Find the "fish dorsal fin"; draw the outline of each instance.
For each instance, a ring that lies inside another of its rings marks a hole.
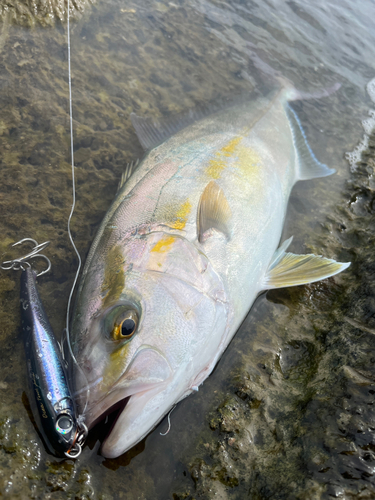
[[[330,168],[326,165],[318,161],[310,147],[300,121],[296,113],[289,104],[286,104],[286,113],[288,118],[292,133],[295,148],[298,155],[298,163],[299,169],[297,173],[298,177],[298,180],[305,180],[322,177],[325,177],[335,173],[335,170]]]
[[[270,266],[264,279],[262,288],[263,290],[293,286],[310,283],[328,278],[337,274],[349,267],[351,263],[341,263],[334,260],[312,254],[302,255],[298,255],[291,253],[286,253],[285,250],[292,240],[289,239],[276,251],[272,260]]]
[[[140,117],[133,112],[130,116],[132,124],[136,132],[138,138],[142,146],[146,150],[150,150],[159,145],[183,129],[194,123],[207,117],[236,105],[247,102],[253,98],[259,98],[258,94],[253,94],[244,96],[240,95],[232,95],[215,102],[197,105],[187,111],[181,112],[165,118],[156,119],[147,117]]]
[[[231,211],[227,200],[223,191],[215,181],[211,181],[204,190],[199,201],[197,213],[197,230],[199,242],[203,242],[205,238],[204,235],[208,230],[213,229],[221,232],[228,238],[230,238],[229,224],[231,217]]]
[[[139,159],[135,160],[137,161],[133,161],[127,164],[122,174],[117,190],[117,192],[119,191],[131,176],[138,166],[139,163]]]
[[[198,108],[185,113],[163,119],[156,119],[137,116],[135,113],[131,113],[130,118],[139,140],[142,146],[145,150],[150,150],[159,145],[184,128],[199,120],[206,116],[206,112]]]

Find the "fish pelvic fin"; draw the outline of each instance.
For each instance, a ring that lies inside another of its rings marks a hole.
[[[297,180],[305,180],[328,176],[336,172],[335,170],[320,162],[314,154],[308,142],[300,121],[296,113],[288,103],[287,103],[285,108],[291,130],[294,144],[298,157],[298,161]]]
[[[302,255],[298,255],[291,253],[285,251],[292,239],[285,241],[275,253],[263,282],[262,287],[263,290],[301,285],[325,279],[335,275],[343,271],[349,267],[351,263],[341,263],[334,260],[312,254]]]
[[[229,222],[232,214],[227,200],[223,191],[215,181],[210,181],[207,185],[202,194],[199,201],[197,213],[197,230],[199,242],[203,242],[205,238],[205,234],[209,229],[214,229],[224,234],[228,238],[230,238]]]

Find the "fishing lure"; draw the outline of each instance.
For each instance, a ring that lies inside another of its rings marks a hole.
[[[76,458],[80,455],[83,442],[87,435],[87,427],[76,416],[75,404],[69,386],[65,370],[65,364],[60,347],[56,339],[37,290],[36,277],[48,272],[51,266],[49,259],[40,253],[50,242],[46,242],[38,245],[36,241],[29,238],[25,238],[13,246],[29,241],[33,242],[35,246],[28,254],[23,257],[2,263],[1,268],[6,269],[22,270],[21,277],[20,298],[22,331],[25,348],[29,378],[41,425],[42,433],[48,447],[54,454],[66,456],[70,458]],[[44,258],[48,263],[48,268],[38,274],[31,268],[29,260],[36,257]]]
[[[51,263],[47,257],[40,253],[49,245],[48,241],[38,245],[36,241],[30,238],[25,238],[13,245],[14,247],[25,242],[31,242],[35,245],[30,252],[21,258],[5,261],[0,265],[1,269],[21,270],[21,285],[20,292],[21,320],[29,377],[37,408],[42,433],[47,446],[51,452],[60,455],[64,455],[70,458],[76,458],[81,454],[83,444],[88,434],[83,415],[77,416],[74,400],[69,387],[62,350],[56,339],[37,290],[36,277],[46,273],[51,269]],[[81,267],[81,258],[71,235],[70,223],[75,207],[75,187],[73,135],[71,75],[70,50],[70,0],[68,0],[67,9],[69,102],[72,172],[72,185],[73,197],[71,211],[68,220],[68,235],[77,256],[79,264],[69,297],[66,318],[66,339],[72,361],[76,363],[70,344],[69,335],[69,326],[70,306],[74,290]],[[29,260],[37,257],[45,259],[48,264],[48,268],[38,274],[31,268]],[[82,371],[78,365],[78,370]]]

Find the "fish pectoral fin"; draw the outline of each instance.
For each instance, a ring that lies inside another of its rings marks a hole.
[[[286,253],[283,249],[290,243],[291,239],[286,242],[276,251],[268,271],[264,279],[262,289],[265,290],[300,285],[322,280],[335,275],[348,268],[351,263],[341,263],[334,260],[312,254],[302,255],[298,255],[291,253]]]
[[[230,236],[229,223],[231,219],[231,211],[227,200],[223,191],[215,181],[211,181],[204,190],[199,201],[197,213],[197,234],[199,242],[205,241],[204,235],[209,229],[214,229],[224,234],[228,239]]]
[[[138,166],[139,162],[139,159],[135,160],[137,161],[133,161],[127,164],[122,174],[117,190],[117,192],[119,191],[131,176]]]
[[[285,108],[293,138],[294,146],[297,152],[298,158],[298,173],[297,171],[298,180],[307,180],[321,177],[325,177],[335,173],[335,170],[320,162],[315,156],[309,145],[300,121],[296,113],[288,103]]]

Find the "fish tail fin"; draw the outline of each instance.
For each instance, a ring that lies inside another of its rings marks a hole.
[[[329,168],[327,165],[322,163],[317,159],[308,143],[306,136],[301,123],[296,113],[288,103],[287,103],[285,107],[292,133],[294,145],[298,155],[297,180],[307,180],[315,178],[324,177],[328,176],[336,172],[335,169]]]
[[[340,83],[336,83],[330,87],[321,89],[317,91],[313,92],[306,92],[300,91],[296,89],[290,84],[285,84],[285,79],[283,83],[287,91],[287,101],[304,100],[319,99],[330,96],[340,89],[341,85]]]

